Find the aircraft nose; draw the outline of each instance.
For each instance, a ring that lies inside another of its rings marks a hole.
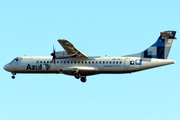
[[[7,71],[8,71],[8,67],[7,64],[2,68]]]
[[[12,69],[9,62],[8,64],[7,64],[2,68],[5,70],[9,72],[13,71],[12,70]]]
[[[6,64],[3,68],[5,70],[7,70]]]

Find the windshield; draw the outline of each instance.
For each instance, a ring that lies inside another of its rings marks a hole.
[[[16,58],[11,62],[17,62],[18,60],[18,58]]]

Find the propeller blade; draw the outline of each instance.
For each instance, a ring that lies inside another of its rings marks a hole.
[[[53,53],[51,53],[51,56],[54,56],[52,57],[52,61],[55,65],[56,61],[55,63],[56,56],[55,54],[56,52],[53,44]]]

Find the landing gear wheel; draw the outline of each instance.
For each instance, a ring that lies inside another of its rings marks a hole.
[[[16,73],[14,72],[12,72],[12,77],[10,78],[15,79],[15,77]]]
[[[87,81],[86,77],[81,77],[81,82],[85,83]]]
[[[12,79],[15,79],[15,76],[13,74]]]
[[[75,78],[78,79],[82,76],[78,73],[76,75],[75,73]]]

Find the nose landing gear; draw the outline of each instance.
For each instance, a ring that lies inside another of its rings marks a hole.
[[[13,74],[12,79],[15,79],[15,76]]]
[[[12,72],[12,77],[10,78],[15,79],[15,77],[16,73],[14,72]]]

